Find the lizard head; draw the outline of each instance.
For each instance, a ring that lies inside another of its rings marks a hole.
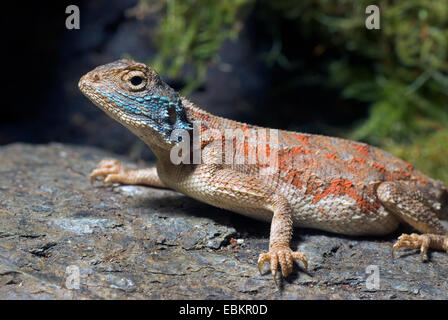
[[[83,76],[80,80],[78,85],[83,94],[110,116],[128,128],[148,143],[148,139],[160,145],[173,143],[170,139],[171,133],[174,129],[191,129],[191,124],[187,121],[185,110],[180,97],[174,90],[164,82],[156,72],[144,64],[126,59],[122,59],[96,68]]]

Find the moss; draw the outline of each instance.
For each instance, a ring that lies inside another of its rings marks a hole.
[[[414,164],[423,172],[431,176],[443,181],[448,185],[448,170],[447,166],[448,158],[448,129],[446,128],[431,133],[426,136],[422,136],[415,139],[411,143],[399,144],[391,140],[387,140],[384,144],[386,148],[394,154]]]
[[[224,41],[230,39],[235,39],[242,26],[241,22],[244,16],[245,9],[250,8],[251,0],[226,0],[222,1],[208,0],[185,0],[181,1],[159,0],[140,0],[138,5],[130,11],[135,16],[145,15],[159,11],[162,15],[154,39],[158,52],[154,59],[147,61],[147,64],[152,66],[160,72],[174,78],[182,75],[187,84],[183,89],[184,94],[190,93],[205,81],[207,68],[210,64],[219,62],[218,52]]]

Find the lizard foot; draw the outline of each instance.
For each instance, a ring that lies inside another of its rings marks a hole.
[[[105,186],[113,182],[118,182],[127,183],[128,177],[129,169],[125,168],[119,161],[115,160],[103,160],[99,162],[98,167],[91,172],[90,177],[90,181],[92,185],[96,178],[96,177],[100,177],[104,178],[104,184]]]
[[[261,254],[258,260],[258,267],[261,275],[262,273],[262,267],[265,262],[270,262],[271,272],[277,285],[276,273],[277,274],[278,265],[280,265],[281,272],[284,278],[288,276],[292,271],[293,265],[293,261],[299,259],[304,265],[307,270],[308,264],[306,258],[304,254],[300,252],[293,252],[290,248],[285,246],[275,247],[270,249],[269,252]]]
[[[392,252],[392,258],[395,251],[402,247],[414,249],[420,248],[421,254],[421,260],[424,261],[424,255],[428,248],[432,248],[438,250],[445,250],[448,254],[448,235],[426,234],[420,234],[413,233],[409,235],[407,234],[402,234],[398,239],[398,241],[394,244]]]

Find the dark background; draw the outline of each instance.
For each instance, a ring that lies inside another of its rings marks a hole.
[[[2,106],[0,110],[0,145],[16,142],[40,143],[57,142],[94,145],[118,153],[149,159],[151,155],[131,133],[108,117],[84,97],[77,88],[77,82],[82,75],[97,66],[120,58],[127,54],[140,61],[146,61],[158,52],[151,40],[151,35],[160,17],[155,15],[142,20],[127,17],[124,13],[138,2],[130,0],[115,1],[107,0],[90,1],[57,1],[44,5],[40,2],[20,2],[2,4],[3,60]],[[340,134],[344,129],[365,116],[369,106],[340,97],[339,91],[309,80],[318,77],[321,66],[313,50],[320,39],[310,38],[292,42],[297,36],[287,20],[277,22],[287,46],[283,48],[287,55],[292,55],[303,62],[304,67],[299,66],[293,70],[278,68],[267,68],[257,57],[271,45],[268,25],[260,19],[256,7],[244,20],[244,26],[237,41],[226,41],[219,51],[222,61],[231,66],[231,72],[224,72],[212,64],[208,70],[206,82],[189,95],[190,99],[201,107],[213,113],[254,124],[313,133]],[[71,4],[79,5],[81,15],[81,30],[67,30],[65,26],[65,7]],[[164,77],[169,84],[180,91],[185,84],[182,77],[174,79]],[[285,83],[300,89],[290,90]]]

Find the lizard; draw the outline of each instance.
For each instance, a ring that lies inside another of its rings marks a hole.
[[[284,278],[292,272],[294,260],[302,261],[306,269],[308,264],[305,254],[291,250],[290,243],[294,228],[306,227],[352,236],[372,235],[379,236],[391,233],[403,222],[421,233],[402,234],[392,247],[392,256],[398,248],[420,249],[422,262],[427,249],[448,250],[448,232],[440,220],[448,220],[448,189],[443,183],[427,176],[410,164],[374,146],[341,138],[264,128],[216,116],[200,108],[178,93],[162,80],[158,73],[146,65],[129,59],[123,59],[97,67],[80,78],[78,85],[81,92],[108,115],[139,137],[153,152],[158,160],[155,167],[140,169],[128,169],[117,160],[103,159],[90,174],[91,184],[96,178],[104,179],[104,185],[112,183],[147,185],[175,190],[200,201],[270,223],[269,250],[258,257],[258,268],[261,274],[264,263],[270,263],[270,271],[276,281],[279,268]],[[199,161],[191,161],[193,156],[182,149],[173,152],[180,144],[201,151]],[[240,150],[240,155],[256,154],[252,162],[237,161],[236,150]],[[230,138],[224,141],[225,134],[234,131],[246,133],[245,139]],[[262,143],[249,139],[254,133],[265,132]],[[198,129],[200,140],[194,146],[194,129]],[[183,161],[173,161],[173,154],[182,157]],[[269,160],[275,163],[272,170]],[[280,143],[273,143],[275,136]],[[268,161],[260,161],[268,156]],[[226,155],[230,149],[231,156]]]

